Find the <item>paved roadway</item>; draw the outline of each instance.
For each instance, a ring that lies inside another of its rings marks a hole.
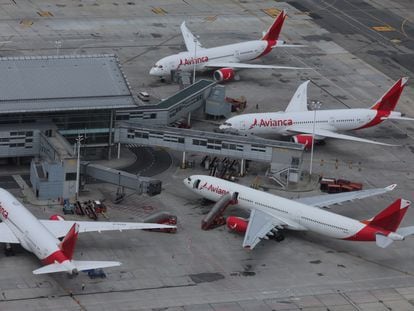
[[[329,310],[413,310],[414,301],[414,237],[383,250],[372,244],[332,240],[310,233],[288,233],[284,242],[265,241],[250,253],[241,248],[242,237],[228,232],[222,228],[206,232],[200,231],[200,222],[206,209],[200,207],[200,200],[181,185],[182,179],[190,174],[206,172],[199,169],[179,170],[180,155],[171,153],[174,164],[158,177],[163,180],[163,193],[153,198],[130,195],[122,205],[111,205],[108,214],[110,220],[139,221],[153,211],[167,210],[179,215],[179,233],[173,235],[144,232],[126,232],[82,235],[77,246],[75,258],[89,260],[118,260],[124,263],[120,268],[107,269],[107,278],[91,280],[84,273],[71,280],[64,275],[35,276],[30,273],[40,265],[37,259],[21,250],[12,258],[0,255],[0,310]],[[308,44],[307,49],[277,49],[257,63],[310,66],[313,70],[299,72],[264,70],[240,71],[241,81],[226,84],[227,96],[246,96],[248,101],[247,112],[254,111],[257,103],[261,111],[283,111],[299,82],[311,78],[309,98],[322,100],[324,109],[344,107],[370,107],[400,75],[411,75],[412,67],[407,55],[411,52],[411,41],[397,35],[404,32],[412,37],[413,10],[411,1],[299,1],[292,3],[269,1],[132,1],[53,1],[41,0],[34,2],[5,2],[0,5],[0,26],[2,37],[1,56],[56,54],[55,40],[61,41],[60,54],[87,53],[117,53],[134,92],[144,89],[162,99],[178,90],[177,86],[161,82],[145,74],[158,58],[184,49],[178,27],[184,18],[206,47],[261,37],[261,33],[273,20],[261,10],[272,7],[289,9],[289,16],[282,37],[290,42]],[[398,182],[398,188],[391,194],[335,207],[333,211],[359,219],[370,218],[398,197],[413,199],[414,162],[414,127],[409,123],[391,122],[353,134],[402,146],[391,148],[328,140],[326,145],[316,148],[314,162],[315,173],[361,181],[368,187],[379,187]],[[401,99],[399,110],[414,117],[413,87],[408,86]],[[395,27],[394,33],[375,33],[368,29],[375,20],[365,19],[367,13]],[[89,196],[104,197],[115,190],[111,185],[88,185]],[[263,175],[267,167],[252,163],[249,176],[238,181],[248,185],[256,174]],[[59,212],[59,207],[32,207],[33,212],[41,218]],[[317,192],[301,193],[273,192],[288,197],[310,195]],[[403,225],[414,225],[414,213],[409,210]],[[188,159],[200,160],[202,155],[189,154]],[[393,56],[403,59],[398,70]],[[386,42],[398,37],[402,43]],[[305,155],[305,165],[309,166],[309,155]],[[48,10],[53,16],[41,17]],[[303,14],[302,9],[312,14]]]
[[[323,36],[323,40],[331,40],[363,60],[389,76],[397,78],[403,73],[411,77],[414,72],[414,3],[410,1],[392,1],[393,5],[387,5],[391,1],[369,1],[347,0],[339,1],[306,0],[302,1],[288,1],[288,3],[302,11],[307,12],[317,24],[330,32]],[[320,41],[320,37],[311,35],[304,39],[315,42]],[[374,27],[389,27],[377,32]]]

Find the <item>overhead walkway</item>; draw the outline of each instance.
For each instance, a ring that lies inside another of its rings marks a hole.
[[[174,150],[183,152],[183,165],[186,161],[186,152],[190,152],[213,156],[228,157],[241,160],[241,171],[243,174],[245,160],[249,160],[270,163],[272,171],[281,171],[288,168],[294,168],[296,172],[300,172],[304,147],[303,145],[289,142],[265,139],[251,136],[247,137],[228,134],[209,132],[168,127],[142,126],[128,122],[122,122],[116,127],[114,142],[118,143],[118,151],[121,144],[130,144],[165,147]]]

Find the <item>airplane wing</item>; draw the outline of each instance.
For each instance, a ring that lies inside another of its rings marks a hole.
[[[201,44],[198,40],[190,31],[186,26],[185,22],[182,22],[181,27],[180,27],[185,44],[188,51],[193,52],[195,51],[195,47],[197,46],[197,50],[202,50],[203,48]]]
[[[314,131],[315,136],[327,137],[360,142],[375,144],[389,146],[399,146],[397,145],[389,144],[361,138],[352,136],[350,135],[340,134],[329,130],[317,128],[315,128],[315,133]],[[311,134],[313,133],[312,129],[303,128],[289,127],[289,131],[298,133],[302,133]]]
[[[16,236],[15,235],[4,222],[2,223],[0,223],[0,243],[15,243],[19,244],[20,243]]]
[[[67,234],[69,230],[75,223],[79,225],[79,233],[88,232],[116,231],[130,230],[143,229],[156,229],[171,228],[175,228],[175,226],[165,225],[161,224],[147,223],[141,223],[119,222],[101,222],[93,221],[95,222],[83,221],[69,221],[63,220],[59,221],[55,220],[40,220],[41,223],[57,238],[63,237]]]
[[[322,195],[315,196],[296,199],[294,201],[302,203],[308,205],[316,207],[327,207],[331,205],[338,204],[349,201],[352,201],[356,199],[361,199],[382,194],[394,190],[397,185],[394,184],[384,188],[378,188],[365,190],[348,192],[342,193]]]
[[[278,219],[267,213],[257,209],[252,209],[249,220],[243,243],[243,247],[246,248],[253,249],[262,239],[266,237],[269,232],[276,227],[288,225],[285,222]]]
[[[250,64],[234,62],[217,62],[219,63],[212,62],[208,62],[205,66],[205,67],[210,68],[224,68],[245,69],[291,69],[295,70],[306,69],[312,69],[310,68],[296,67],[280,66],[270,65]]]

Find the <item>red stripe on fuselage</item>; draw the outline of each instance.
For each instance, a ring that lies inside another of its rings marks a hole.
[[[344,240],[359,241],[375,241],[376,239],[376,234],[379,233],[383,234],[383,235],[387,236],[392,232],[387,230],[386,230],[376,227],[368,225],[367,225],[354,235],[347,238],[344,238]]]
[[[391,111],[378,110],[374,118],[366,124],[362,126],[355,129],[356,130],[371,127],[379,124],[384,121],[384,116],[385,118],[388,117],[391,113]]]
[[[266,48],[265,49],[260,55],[255,58],[256,59],[261,57],[267,54],[272,51],[272,46],[273,48],[276,44],[276,41],[270,40],[266,40],[267,44]]]
[[[61,263],[65,261],[69,260],[62,250],[57,250],[59,251],[56,251],[45,258],[41,260],[44,265],[47,265],[55,263]]]

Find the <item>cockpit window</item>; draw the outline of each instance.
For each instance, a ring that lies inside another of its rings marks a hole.
[[[223,124],[224,126],[228,126],[230,127],[233,125],[231,123],[225,122]]]
[[[154,66],[155,68],[159,68],[161,69],[164,67],[162,65],[156,64]]]

